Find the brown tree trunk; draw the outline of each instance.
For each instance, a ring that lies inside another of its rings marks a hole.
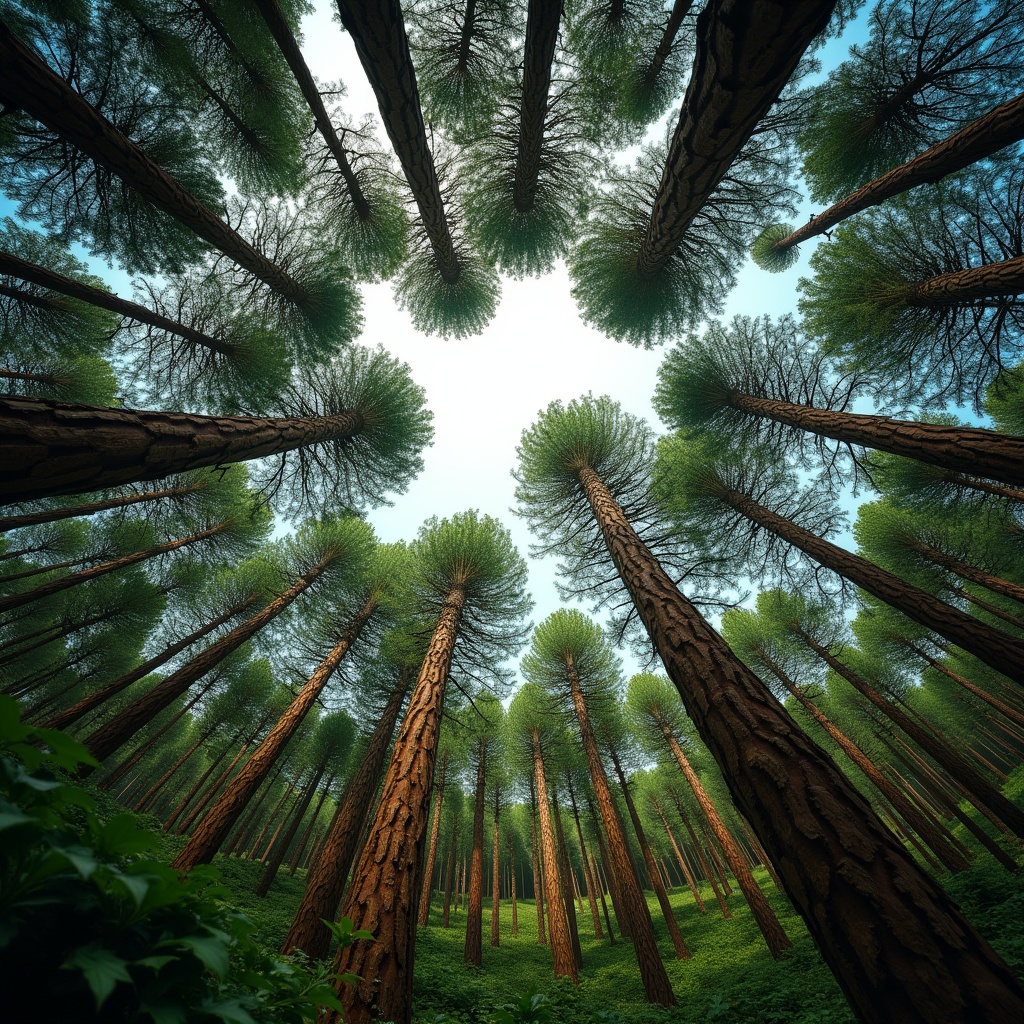
[[[223,746],[216,757],[184,797],[179,802],[163,824],[162,828],[163,832],[170,832],[179,818],[195,797],[226,755],[237,736]]]
[[[584,879],[596,939],[601,939],[603,936],[596,896],[597,884],[592,873],[583,836],[579,814],[571,779],[571,775],[567,771],[566,780],[576,832],[584,874]]]
[[[447,929],[450,925],[450,913],[452,901],[459,819],[458,814],[454,814],[447,866],[443,910],[443,927]]]
[[[445,787],[447,770],[450,754],[446,750],[440,762],[435,783],[435,797],[427,860],[425,865],[423,886],[420,897],[418,926],[426,926],[428,922],[432,890],[431,886],[433,877],[442,806]]]
[[[711,0],[700,13],[695,26],[696,58],[637,260],[638,277],[650,280],[658,275],[674,255],[693,220],[755,130],[757,124],[779,96],[808,45],[825,28],[835,4],[826,0],[796,0],[755,3],[750,0]]]
[[[541,849],[543,861],[545,898],[547,903],[550,944],[556,977],[569,977],[574,985],[579,983],[578,971],[570,936],[567,918],[560,885],[555,841],[547,795],[543,759],[538,730],[534,729],[532,735],[534,774],[539,816]]]
[[[214,416],[81,405],[16,396],[0,396],[0,503],[20,502],[62,494],[73,494],[163,477],[204,467],[265,457],[319,442],[356,437],[365,427],[364,417],[358,412],[322,417],[271,418]]]
[[[285,954],[299,949],[312,959],[321,959],[328,956],[331,934],[322,924],[323,919],[334,920],[357,848],[361,824],[368,816],[410,679],[411,671],[403,671],[391,692],[388,701],[359,765],[345,789],[332,824],[308,876],[306,888],[282,949]]]
[[[316,581],[334,557],[319,562],[311,568],[286,591],[271,602],[257,614],[218,640],[180,669],[168,676],[146,694],[121,711],[110,722],[96,730],[84,741],[93,757],[102,762],[178,696],[271,621]],[[79,778],[90,774],[91,769],[85,767],[79,770]]]
[[[675,998],[655,941],[650,912],[639,885],[629,856],[628,849],[601,760],[589,714],[571,655],[567,655],[566,666],[573,704],[605,832],[608,838],[609,853],[614,867],[647,1001],[664,1006],[675,1005]]]
[[[512,935],[514,939],[518,937],[517,881],[515,858],[514,840],[510,834],[508,842],[510,869],[510,887],[512,922]]]
[[[936,547],[912,538],[902,538],[908,548],[928,561],[957,575],[963,579],[1018,602],[1024,602],[1024,588],[1010,581],[983,571],[948,555]]]
[[[598,815],[588,792],[586,798],[592,826],[597,839],[600,862],[603,869],[607,889],[622,937],[628,941],[631,937],[629,920],[621,904],[618,885],[613,866],[607,848]],[[614,942],[614,936],[602,890],[602,904],[611,941]]]
[[[693,0],[675,0],[671,9],[668,20],[653,54],[650,63],[644,72],[644,86],[648,89],[652,89],[674,47],[675,42],[684,18],[693,5]]]
[[[909,306],[932,308],[964,305],[980,300],[993,297],[1014,296],[1024,291],[1024,256],[1017,256],[1007,260],[942,274],[913,284],[896,288],[899,295]]]
[[[486,789],[486,760],[488,739],[479,739],[477,747],[477,775],[475,795],[467,922],[465,938],[464,961],[469,966],[482,967],[483,860],[483,848],[484,816]]]
[[[350,622],[342,635],[316,669],[231,783],[206,815],[171,865],[180,872],[186,873],[199,864],[210,862],[225,840],[230,830],[269,772],[284,748],[297,731],[311,708],[377,608],[379,593],[374,591]]]
[[[570,943],[577,972],[581,969],[583,960],[574,901],[575,888],[574,884],[575,880],[569,863],[557,795],[557,791],[553,790],[551,811],[554,824],[558,873],[565,911]]]
[[[181,824],[175,830],[177,834],[185,834],[194,822],[210,803],[226,779],[230,777],[232,771],[247,751],[251,742],[251,737],[242,744],[242,745],[226,769],[221,773]]]
[[[626,805],[647,869],[649,878],[657,899],[678,959],[690,959],[691,955],[688,949],[670,904],[667,892],[638,814],[624,773],[615,748],[611,747],[609,751]]]
[[[492,860],[492,905],[490,945],[497,948],[500,944],[500,928],[499,924],[500,906],[500,829],[499,825],[500,809],[500,787],[496,782],[495,791]]]
[[[310,843],[315,831],[319,834],[319,830],[314,829],[327,797],[335,780],[335,776],[333,774],[321,788],[317,803],[302,837],[300,841],[296,846],[289,863],[289,876],[293,878],[302,861],[304,854]]]
[[[671,843],[683,876],[689,887],[698,911],[703,915],[707,912],[692,875],[660,804],[656,800],[652,800],[653,805],[661,820]]]
[[[773,250],[783,251],[823,232],[851,216],[921,184],[932,183],[991,155],[1024,137],[1024,96],[1019,96],[995,108],[946,139],[930,147],[917,156],[862,186],[774,245]]]
[[[531,843],[534,899],[537,916],[538,930],[538,944],[543,945],[547,944],[545,929],[543,886],[539,858],[539,846],[536,825],[537,817],[536,788],[534,780],[531,775],[530,783],[531,805]]]
[[[265,871],[255,890],[257,896],[266,897],[283,860],[296,835],[305,814],[317,790],[325,772],[327,763],[326,759],[317,769],[312,780],[307,786],[300,801],[293,811],[290,826],[273,849]]]
[[[615,565],[690,716],[721,769],[736,802],[779,869],[788,894],[856,1012],[869,1024],[933,1024],[958,1018],[1018,1023],[1024,1011],[1024,992],[1015,977],[962,916],[955,905],[918,866],[829,759],[796,726],[760,680],[738,660],[685,597],[639,538],[597,474],[584,464],[578,477]]]
[[[374,935],[373,942],[357,942],[340,951],[334,970],[366,979],[359,984],[340,986],[345,1024],[370,1024],[377,1014],[398,1024],[410,1024],[412,983],[419,888],[417,875],[421,866],[443,698],[465,598],[464,588],[456,585],[448,595],[436,625],[397,738],[373,824],[343,904],[343,914],[353,920],[355,929],[366,929]],[[329,1024],[338,1020],[337,1013],[328,1015]]]
[[[304,309],[312,304],[311,296],[300,284],[255,249],[215,215],[77,93],[12,33],[8,25],[0,20],[0,100],[6,108],[23,111],[123,181],[146,200],[187,227],[284,298]]]
[[[945,469],[1001,481],[1008,484],[1024,484],[1024,438],[983,428],[894,419],[889,417],[824,409],[735,392],[729,395],[728,405],[742,413],[792,426],[815,435],[894,454]],[[969,479],[961,478],[967,486],[972,486]]]
[[[415,76],[402,14],[398,0],[382,0],[374,5],[349,0],[337,0],[342,24],[351,36],[361,63],[377,99],[382,122],[400,163],[416,203],[420,219],[433,251],[441,278],[450,287],[458,282],[461,270],[447,218],[435,167],[427,139]]]

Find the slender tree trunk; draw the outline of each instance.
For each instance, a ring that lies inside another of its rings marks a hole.
[[[604,889],[600,881],[600,875],[597,860],[591,852],[590,861],[591,875],[595,880],[609,938],[609,944],[617,944],[611,922]]]
[[[446,929],[450,927],[450,913],[452,901],[459,819],[457,812],[453,817],[452,833],[450,842],[448,859],[447,863],[442,925]]]
[[[592,826],[597,839],[600,862],[604,872],[606,884],[622,937],[628,941],[631,939],[630,923],[621,903],[618,883],[613,864],[609,855],[598,815],[592,801],[589,792],[586,796]],[[602,902],[605,907],[605,915],[610,937],[614,940],[610,919],[607,913],[605,902],[602,895]]]
[[[510,887],[512,922],[512,935],[514,939],[518,937],[517,883],[514,842],[510,834],[508,838],[508,843],[510,867]]]
[[[137,812],[144,812],[150,803],[162,790],[165,785],[176,772],[209,737],[217,726],[216,722],[205,731],[203,735],[192,744],[184,754],[179,757],[135,804],[132,809]]]
[[[574,879],[569,862],[556,790],[552,791],[552,816],[554,824],[557,860],[556,859],[565,911],[570,943],[577,972],[582,969],[583,961],[574,901]]]
[[[321,959],[329,955],[330,933],[322,924],[323,919],[334,920],[357,849],[361,824],[368,816],[410,679],[411,669],[402,672],[392,690],[360,764],[346,787],[333,822],[308,877],[305,891],[282,949],[286,954],[299,949],[312,959]]]
[[[539,846],[536,826],[537,816],[536,788],[534,779],[531,775],[530,785],[531,805],[531,842],[534,898],[537,916],[538,930],[538,944],[543,945],[547,944],[545,928],[543,886],[539,860]]]
[[[86,101],[14,35],[8,25],[0,21],[0,101],[9,109],[20,109],[89,157],[92,161],[123,180],[144,199],[183,224],[281,296],[302,308],[310,308],[313,300],[307,291],[283,270],[267,259],[207,208]]]
[[[281,831],[289,819],[292,808],[285,806],[281,819],[267,843],[261,847],[261,842],[267,830],[274,819],[274,814],[271,815],[252,852],[249,859],[265,863]],[[296,787],[296,783],[290,783],[283,798],[282,803],[286,802],[293,794]]]
[[[225,856],[234,855],[241,856],[243,850],[248,849],[249,841],[255,831],[255,825],[263,805],[275,786],[283,770],[284,765],[279,765],[264,785],[262,792],[249,810],[244,819],[235,831],[235,835],[225,846],[223,852]]]
[[[160,654],[136,667],[44,723],[44,727],[64,730],[81,719],[90,711],[137,681],[145,677],[188,647],[214,630],[256,601],[256,595],[249,595],[245,600],[237,603],[222,614],[167,648]]]
[[[225,840],[229,832],[287,744],[297,731],[311,708],[372,616],[378,604],[379,594],[374,591],[350,622],[342,635],[305,684],[238,774],[206,815],[172,865],[179,872],[188,872],[198,864],[210,862]]]
[[[243,743],[226,769],[220,774],[201,799],[187,816],[180,826],[175,830],[177,834],[185,834],[215,796],[226,779],[230,777],[232,771],[247,751],[251,742],[251,738]]]
[[[519,128],[512,191],[513,204],[517,212],[524,215],[531,213],[535,205],[542,158],[544,133],[548,111],[548,97],[561,17],[561,4],[540,0],[529,0],[527,15]]]
[[[215,770],[226,755],[231,745],[234,741],[234,736],[220,751],[200,777],[176,806],[172,812],[164,822],[162,828],[163,832],[170,832],[179,818]]]
[[[495,782],[495,791],[492,860],[492,905],[490,945],[497,948],[500,944],[500,858],[500,785]]]
[[[595,935],[597,939],[603,938],[602,928],[598,909],[596,896],[597,884],[592,873],[583,836],[579,814],[571,779],[571,775],[567,771],[566,780],[581,858],[584,871],[584,877]]]
[[[435,787],[435,797],[427,860],[424,872],[424,880],[420,900],[418,922],[418,926],[426,926],[428,922],[431,897],[431,885],[433,877],[442,806],[445,787],[447,770],[450,755],[447,750],[442,757],[437,772]]]
[[[690,959],[690,954],[672,909],[664,883],[658,871],[657,865],[641,822],[616,750],[611,746],[610,751],[613,764],[627,808],[647,869],[649,878],[657,899],[678,959]]]
[[[321,417],[272,418],[213,416],[80,405],[16,396],[0,396],[0,503],[20,502],[67,493],[73,494],[168,476],[200,468],[266,457],[316,443],[354,438],[366,428],[363,415],[357,412]]]
[[[428,143],[404,22],[398,0],[383,0],[373,5],[350,0],[337,0],[342,24],[351,36],[361,63],[377,99],[383,125],[393,146],[417,205],[420,219],[433,251],[441,279],[451,287],[460,281],[461,268],[448,222],[435,167]]]
[[[963,579],[1018,602],[1024,602],[1024,588],[1010,581],[983,571],[948,555],[935,546],[927,544],[914,538],[907,537],[902,539],[908,549],[919,555],[926,560],[959,576]]]
[[[663,69],[665,63],[674,48],[675,42],[685,16],[693,6],[693,0],[675,0],[672,7],[666,24],[650,62],[643,73],[643,82],[645,89],[652,90]]]
[[[872,563],[829,542],[759,504],[746,495],[723,486],[717,494],[725,503],[743,516],[807,554],[815,561],[855,584],[1014,680],[1024,679],[1024,645],[1001,631],[937,599],[930,594]]]
[[[534,774],[539,815],[541,848],[544,872],[544,889],[548,912],[550,943],[554,964],[555,977],[569,977],[574,985],[579,983],[577,965],[570,937],[565,904],[562,899],[554,834],[547,795],[543,758],[538,729],[534,729],[532,735]]]
[[[334,969],[342,974],[356,974],[365,980],[358,985],[341,986],[345,1024],[368,1024],[377,1014],[398,1024],[410,1024],[419,873],[422,858],[444,692],[465,599],[464,589],[459,585],[449,592],[437,623],[392,754],[376,816],[343,905],[343,914],[352,920],[356,929],[368,929],[374,936],[373,943],[358,942],[340,951]],[[328,1016],[329,1024],[338,1020],[337,1013]]]
[[[295,849],[289,863],[289,877],[293,877],[298,869],[315,830],[315,826],[327,797],[335,779],[335,775],[331,775],[321,788],[317,803],[302,837]]]
[[[707,911],[691,873],[666,817],[660,805],[656,800],[652,800],[653,805],[661,820],[671,843],[683,876],[689,887],[699,913],[704,915]]]
[[[779,96],[808,45],[826,26],[835,3],[819,0],[792,0],[788,2],[755,3],[750,0],[711,0],[698,15],[695,31],[696,57],[676,128],[669,145],[666,162],[637,259],[638,277],[649,280],[657,277],[674,255],[693,220],[755,130],[757,124]]]
[[[596,473],[584,464],[578,476],[613,561],[692,720],[722,771],[733,797],[778,867],[788,893],[856,1012],[869,1024],[928,1024],[951,1019],[951,1009],[961,1017],[1006,1022],[1019,1021],[1024,1010],[1024,992],[1010,971],[962,916],[958,908],[919,867],[830,760],[796,726],[758,678],[739,661],[683,595],[640,539]]]
[[[486,764],[488,739],[479,739],[477,747],[477,774],[475,795],[467,922],[465,938],[464,961],[468,966],[482,967],[483,860],[484,818],[486,788]]]
[[[896,167],[853,192],[774,245],[775,251],[784,251],[827,230],[851,216],[921,184],[938,182],[941,178],[990,156],[1024,137],[1024,96],[1019,96],[999,106],[946,139],[930,147],[916,157]]]
[[[894,454],[948,470],[957,470],[970,476],[986,477],[1013,485],[1024,485],[1024,438],[983,428],[894,419],[889,417],[817,408],[733,391],[729,396],[728,405],[742,413],[792,426],[815,435]],[[973,486],[969,479],[962,478],[967,486]]]
[[[1007,260],[962,270],[945,273],[912,284],[894,287],[894,292],[911,307],[938,308],[969,304],[982,299],[1017,295],[1024,291],[1024,256],[1017,256]]]
[[[257,614],[221,638],[122,711],[108,723],[95,731],[84,741],[94,759],[102,761],[117,749],[177,697],[270,622],[318,579],[333,558],[319,561],[281,595],[271,602]],[[92,769],[84,768],[79,771],[80,778],[88,775]]]
[[[647,1001],[664,1006],[675,1005],[675,998],[655,941],[650,913],[636,877],[601,760],[589,714],[571,655],[567,655],[566,666],[573,704],[608,843],[610,855],[614,866]]]

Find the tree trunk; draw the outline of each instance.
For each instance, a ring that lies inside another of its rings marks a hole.
[[[0,100],[8,109],[21,109],[99,165],[120,178],[147,201],[184,225],[284,298],[303,309],[312,306],[312,298],[300,284],[255,249],[214,214],[113,125],[21,42],[4,22],[0,21]]]
[[[314,864],[308,874],[306,888],[282,949],[285,954],[299,949],[312,959],[322,959],[328,955],[331,937],[321,920],[334,920],[357,849],[361,824],[368,816],[410,679],[411,670],[400,674],[360,763],[346,787],[334,819]]]
[[[1024,645],[1006,634],[947,604],[880,567],[827,541],[764,507],[746,495],[723,486],[717,496],[746,518],[803,551],[815,561],[865,590],[1014,680],[1024,679]]]
[[[911,307],[940,308],[969,304],[981,299],[1017,295],[1024,291],[1024,256],[1017,256],[1007,260],[943,274],[905,286],[897,286],[893,291]]]
[[[655,893],[678,959],[690,959],[691,955],[687,947],[671,907],[666,889],[660,874],[636,808],[616,750],[612,747],[610,753],[614,767],[648,872],[648,876]]]
[[[789,425],[816,435],[897,455],[973,476],[987,477],[1011,485],[1024,485],[1024,438],[982,428],[894,419],[889,417],[824,409],[762,397],[733,392],[727,401],[730,407],[745,414]]]
[[[301,799],[293,811],[290,826],[273,849],[265,871],[255,890],[256,896],[265,897],[269,891],[284,858],[297,833],[303,818],[317,790],[325,772],[327,763],[326,759],[317,769],[313,778],[307,786]]]
[[[512,935],[514,939],[518,937],[517,883],[514,842],[513,837],[510,834],[508,841],[510,868],[510,887],[512,922]]]
[[[921,184],[938,182],[941,178],[990,156],[1024,137],[1024,96],[1019,96],[995,108],[946,139],[930,147],[916,157],[896,167],[853,192],[774,245],[775,251],[784,251],[827,230],[851,216]]]
[[[699,914],[705,915],[707,911],[685,859],[662,809],[655,799],[651,801],[662,822],[674,851],[683,876],[689,887]]]
[[[68,493],[73,494],[163,477],[199,468],[266,457],[315,443],[356,437],[365,427],[364,417],[358,412],[322,417],[273,418],[213,416],[80,405],[23,397],[1,396],[0,407],[0,503],[14,503]]]
[[[604,872],[607,889],[622,937],[628,941],[631,939],[630,923],[621,903],[618,884],[613,865],[609,855],[597,813],[588,792],[586,798],[592,825],[597,839],[600,862]],[[606,921],[610,937],[614,943],[614,936],[602,890],[602,904],[604,908]]]
[[[232,827],[294,734],[377,608],[379,594],[375,591],[349,623],[341,637],[322,661],[231,783],[206,815],[171,865],[180,872],[186,873],[199,864],[210,862],[223,843]]]
[[[574,985],[579,983],[578,971],[569,931],[565,904],[562,898],[558,867],[555,841],[547,795],[543,759],[538,730],[534,729],[532,735],[534,774],[539,815],[541,848],[544,874],[544,892],[547,905],[550,942],[556,978],[569,977]]]
[[[12,253],[0,251],[0,274],[10,275],[94,306],[114,312],[125,318],[174,334],[208,350],[229,356],[237,352],[236,346],[221,339],[215,338],[155,312],[140,304],[123,299],[110,292],[61,275],[41,266],[22,260]]]
[[[571,655],[567,655],[566,668],[573,703],[604,829],[608,839],[609,853],[617,879],[647,1001],[664,1006],[675,1005],[675,998],[655,941],[650,912],[639,885],[629,856],[628,849],[601,760],[589,714]]]
[[[438,768],[435,786],[435,799],[427,859],[424,871],[424,880],[420,900],[418,922],[418,926],[426,926],[428,922],[432,890],[431,886],[433,877],[442,806],[445,787],[447,770],[450,754],[446,751],[442,758]]]
[[[574,901],[574,879],[569,862],[557,796],[557,791],[552,791],[552,814],[554,825],[557,858],[556,863],[558,870],[571,948],[577,972],[582,969],[583,961]]]
[[[44,723],[45,728],[64,730],[81,719],[90,711],[137,681],[147,676],[157,668],[169,661],[183,650],[210,633],[257,600],[255,595],[250,595],[247,599],[236,604],[222,614],[167,648],[160,654],[136,667]]]
[[[457,812],[453,817],[452,832],[449,848],[449,854],[447,863],[442,926],[446,929],[450,927],[450,914],[453,890],[457,841],[459,820]]]
[[[959,576],[963,579],[1018,602],[1024,602],[1024,588],[1013,582],[985,572],[948,555],[935,546],[927,544],[914,538],[901,538],[908,549],[919,555],[926,560]]]
[[[242,745],[226,769],[221,773],[185,819],[175,830],[178,835],[185,834],[197,818],[205,809],[219,790],[221,786],[247,751],[251,743],[251,736]]]
[[[779,869],[789,895],[855,1011],[869,1024],[932,1024],[957,1018],[1018,1023],[1024,1011],[1024,993],[1015,977],[962,916],[958,908],[919,867],[830,760],[796,726],[760,680],[740,662],[685,597],[635,533],[621,509],[592,469],[583,465],[578,476],[615,565],[690,716],[723,773],[733,798]]]
[[[197,781],[193,785],[185,796],[181,799],[172,812],[164,822],[162,828],[163,832],[170,832],[175,823],[198,793],[226,755],[236,737],[232,737],[224,746]]]
[[[348,0],[338,0],[338,10],[345,29],[351,36],[361,63],[377,99],[382,122],[400,163],[416,203],[420,219],[433,251],[441,278],[446,285],[455,286],[462,272],[445,212],[443,199],[428,142],[402,14],[398,0],[382,0],[374,5]]]
[[[756,3],[751,0],[711,0],[698,15],[695,30],[696,56],[676,129],[671,140],[664,169],[637,258],[638,277],[648,280],[657,277],[674,255],[693,220],[755,130],[757,124],[779,96],[808,45],[825,28],[835,4],[826,0],[797,0]]]
[[[490,945],[495,948],[500,946],[500,830],[499,824],[500,812],[500,786],[495,782],[495,792],[492,857],[492,905]]]
[[[643,85],[648,90],[652,90],[666,62],[671,53],[684,18],[693,5],[693,0],[675,0],[672,7],[666,24],[650,62],[643,74]]]
[[[535,205],[542,158],[543,142],[548,110],[548,96],[561,16],[561,4],[540,0],[530,0],[527,13],[520,118],[512,192],[513,205],[518,213],[526,215],[532,212]]]
[[[294,877],[314,833],[316,824],[326,799],[335,780],[336,775],[331,775],[321,789],[316,805],[301,839],[292,854],[289,864],[289,877]]]
[[[320,561],[295,582],[287,591],[272,601],[257,614],[215,642],[181,668],[164,679],[146,694],[118,713],[110,722],[96,730],[84,741],[93,757],[101,762],[118,748],[178,696],[271,621],[316,581],[333,558]],[[87,776],[93,770],[85,766],[79,770],[79,778]]]
[[[539,861],[539,849],[536,825],[537,816],[536,789],[534,779],[531,775],[530,784],[531,806],[531,843],[534,899],[537,916],[538,930],[538,945],[547,945],[545,929],[543,887]]]
[[[592,921],[596,938],[600,940],[603,936],[596,896],[597,883],[592,873],[583,836],[579,813],[571,780],[571,776],[567,771],[566,780],[576,832],[584,874],[584,880],[587,890],[587,895],[592,917]]]
[[[475,795],[467,923],[465,936],[464,961],[468,966],[482,967],[483,860],[483,841],[486,786],[486,760],[488,739],[479,739],[477,747],[477,774]]]
[[[373,824],[341,911],[354,922],[354,929],[366,929],[374,935],[373,942],[358,942],[340,951],[334,970],[366,979],[358,985],[341,985],[345,1024],[370,1024],[377,1014],[398,1024],[410,1024],[419,872],[423,859],[423,850],[444,692],[465,599],[465,591],[457,585],[448,594],[430,642],[396,742]],[[331,1012],[327,1024],[337,1022],[338,1014]]]

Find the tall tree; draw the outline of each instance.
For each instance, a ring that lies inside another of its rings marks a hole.
[[[591,596],[621,597],[624,586],[704,742],[721,769],[734,800],[777,867],[787,891],[856,1012],[869,1021],[901,1020],[926,1022],[949,1013],[950,1006],[1008,1022],[1020,1015],[1024,994],[1007,969],[949,899],[914,862],[822,750],[806,737],[752,672],[740,663],[680,590],[634,528],[624,509],[644,509],[653,442],[648,428],[606,399],[588,399],[564,405],[554,402],[521,440],[517,473],[519,506],[547,552],[559,552],[569,592],[588,585],[585,570],[590,565]],[[594,576],[612,581],[594,589]],[[809,794],[828,794],[827,805]]]

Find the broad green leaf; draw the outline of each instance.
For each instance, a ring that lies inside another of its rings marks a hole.
[[[127,970],[127,962],[110,950],[94,945],[80,948],[61,965],[65,969],[77,969],[81,971],[95,998],[97,1011],[101,1008],[119,981],[131,982],[131,977]]]

